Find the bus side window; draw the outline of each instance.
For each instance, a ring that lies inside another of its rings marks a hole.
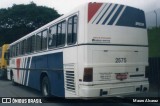
[[[29,53],[33,52],[32,51],[32,37],[29,37],[29,45],[28,43],[29,47]]]
[[[25,54],[25,39],[24,41],[23,39],[22,44],[21,50],[22,48],[21,52],[22,50],[22,55]]]
[[[48,32],[49,31],[46,30],[42,31],[42,50],[46,50],[47,48],[47,38]]]
[[[67,31],[68,29],[67,34],[67,43],[68,45],[75,44],[77,39],[77,27],[78,19],[77,15],[75,16],[74,16],[68,19],[68,26]]]
[[[19,50],[19,54],[22,55],[22,41],[20,41],[19,44],[20,45]]]
[[[31,53],[32,45],[32,38],[30,36],[27,40],[27,46],[26,44],[27,48],[27,53]]]
[[[15,51],[14,50],[14,44],[12,47],[12,57],[16,56],[14,54]]]
[[[66,32],[65,27],[66,29],[66,22],[64,21],[62,22],[57,25],[58,27],[57,40],[57,46],[64,46],[65,42],[65,38]]]
[[[56,47],[56,43],[57,31],[57,25],[52,26],[49,30],[50,30],[49,35],[48,42],[48,46],[49,48],[54,47]]]
[[[22,56],[24,53],[24,41],[23,39],[21,48]]]
[[[35,36],[34,34],[31,38],[31,52],[34,52],[35,50]]]
[[[40,51],[42,48],[42,42],[41,38],[42,40],[41,36],[41,32],[37,34],[36,37],[36,51]]]
[[[19,44],[17,42],[16,47],[16,56],[18,56],[19,50]]]
[[[73,21],[74,25],[73,26],[73,36],[72,40],[73,38],[73,43],[76,43],[77,39],[77,29],[78,21],[78,17],[76,16],[74,16]]]

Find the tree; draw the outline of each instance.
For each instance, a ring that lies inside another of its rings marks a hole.
[[[37,6],[35,3],[31,2],[30,4],[26,5],[23,4],[19,5],[14,4],[11,8],[4,9],[0,9],[0,45],[2,45],[5,43],[9,43],[9,44],[18,39],[40,27],[57,18],[60,16],[56,10],[54,9],[42,6]]]

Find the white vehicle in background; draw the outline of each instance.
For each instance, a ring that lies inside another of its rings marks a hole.
[[[96,97],[119,96],[149,91],[149,85],[148,78],[145,78],[145,70],[148,65],[148,45],[147,32],[144,12],[139,9],[123,5],[110,3],[88,3],[65,15],[47,24],[25,36],[10,44],[10,60],[9,69],[11,78],[14,83],[17,83],[34,88],[42,91],[43,95],[46,96],[54,95],[60,97]]]

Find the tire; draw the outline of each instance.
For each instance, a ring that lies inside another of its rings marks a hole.
[[[46,76],[44,77],[43,78],[41,83],[41,87],[42,95],[45,97],[50,97],[51,95],[51,89],[48,77]]]

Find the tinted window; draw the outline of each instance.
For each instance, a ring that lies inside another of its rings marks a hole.
[[[68,28],[67,41],[68,44],[72,42],[72,19],[71,17],[68,21]]]
[[[26,39],[22,42],[24,42],[23,49],[24,54],[25,54],[27,50],[26,51],[27,47],[27,40]]]
[[[47,39],[48,31],[46,30],[45,29],[42,33],[42,48],[43,50],[47,48]]]
[[[13,45],[12,48],[13,52],[12,50],[12,55],[14,58],[15,54],[15,45]]]
[[[15,56],[18,56],[19,54],[19,44],[20,43],[16,44],[16,51],[15,49],[16,53]]]
[[[65,44],[65,40],[66,28],[66,22],[65,21],[61,23],[60,23],[56,26],[58,26],[57,41],[57,46],[61,46]]]
[[[27,40],[26,46],[27,48],[26,49],[26,53],[30,53],[31,51],[31,38],[30,36]]]
[[[21,53],[23,56],[24,52],[24,41],[25,40],[21,41]]]
[[[36,51],[37,51],[41,50],[42,46],[41,33],[38,33],[36,36]]]
[[[49,29],[50,31],[48,43],[49,48],[50,47],[56,47],[56,42],[57,30],[57,26],[55,25],[53,26]]]
[[[22,43],[22,54],[25,54],[26,50],[26,40],[23,40]]]
[[[68,19],[68,25],[67,38],[67,42],[69,45],[72,44],[76,43],[77,37],[77,29],[78,17],[76,16],[74,16]]]
[[[74,25],[73,23],[73,32],[72,43],[75,43],[77,39],[77,30],[78,18],[77,16],[74,16],[73,21]]]
[[[35,36],[34,34],[31,38],[31,52],[34,52],[35,50]]]
[[[19,51],[20,56],[22,53],[22,41],[18,44],[20,44]]]

